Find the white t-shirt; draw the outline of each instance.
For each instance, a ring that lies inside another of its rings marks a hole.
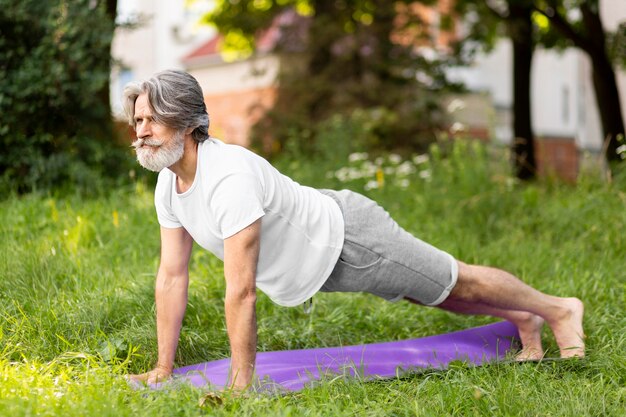
[[[344,221],[340,208],[332,198],[310,187],[302,186],[280,173],[264,159],[242,147],[225,143],[213,138],[199,144],[196,175],[192,186],[184,193],[178,195],[176,187],[176,175],[168,169],[163,169],[159,174],[155,194],[155,205],[160,225],[166,228],[184,227],[199,245],[223,260],[225,240],[261,218],[261,238],[256,280],[257,287],[279,305],[294,306],[303,303],[319,290],[331,273],[342,249],[344,237]]]

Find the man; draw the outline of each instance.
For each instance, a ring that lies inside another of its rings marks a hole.
[[[317,291],[365,291],[393,301],[401,299],[465,314],[486,314],[506,319],[518,326],[523,347],[519,360],[542,358],[541,330],[545,321],[553,331],[562,357],[584,357],[582,318],[584,308],[581,300],[546,295],[528,286],[507,272],[492,268],[466,264],[414,237],[398,226],[380,206],[365,197],[350,191],[317,190],[299,185],[273,168],[266,160],[241,147],[226,144],[208,136],[209,120],[200,86],[192,76],[182,71],[164,71],[142,83],[130,83],[124,91],[125,111],[138,136],[134,144],[139,164],[159,174],[155,195],[155,204],[161,232],[161,256],[155,289],[158,346],[158,363],[153,370],[130,378],[151,383],[168,377],[171,373],[187,301],[188,265],[193,241],[224,260],[226,325],[231,349],[231,387],[240,391],[251,384],[254,372],[257,336],[255,308],[257,286],[279,305],[294,306],[307,302]]]

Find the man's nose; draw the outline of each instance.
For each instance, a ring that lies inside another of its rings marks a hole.
[[[150,136],[150,127],[148,122],[146,121],[142,121],[142,122],[136,125],[136,132],[137,138],[141,139],[146,138]]]

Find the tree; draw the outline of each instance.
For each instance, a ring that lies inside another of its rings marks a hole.
[[[589,55],[593,70],[592,77],[597,106],[599,110],[605,144],[605,154],[608,161],[621,161],[617,151],[619,145],[619,139],[624,137],[625,131],[615,73],[607,44],[607,35],[600,16],[598,0],[534,0],[534,6],[536,11],[546,17],[550,24],[544,38],[553,46],[574,46],[581,49]],[[621,40],[626,27],[621,25],[621,31],[615,36],[609,35],[610,39]],[[565,42],[550,37],[550,30],[556,31]],[[623,62],[624,56],[615,55],[614,59],[618,62]]]
[[[110,65],[110,48],[113,34],[115,1],[67,0],[42,1],[34,0],[0,0],[0,93],[0,142],[4,149],[0,156],[0,176],[4,189],[8,185],[23,192],[38,188],[47,188],[66,182],[87,187],[103,173],[117,173],[120,161],[111,149],[111,122],[108,89]]]
[[[101,108],[108,112],[108,116],[103,115],[103,121],[108,122],[106,127],[109,133],[113,134],[112,127],[112,118],[110,112],[110,82],[106,82],[101,85],[100,91],[97,94],[101,103]],[[115,23],[117,15],[117,0],[101,0],[98,2],[103,3],[102,6],[108,27],[112,34],[115,28]],[[106,44],[102,46],[105,53],[97,55],[102,59],[96,66],[109,74],[111,73],[111,57],[112,35],[107,46]]]
[[[508,31],[513,47],[513,122],[514,140],[513,149],[515,172],[516,176],[523,180],[534,178],[536,174],[536,168],[534,138],[532,127],[530,87],[531,83],[531,72],[532,60],[535,44],[533,33],[534,29],[532,18],[532,5],[530,0],[508,0],[509,16],[505,19],[508,23]]]
[[[499,33],[505,33],[511,40],[513,52],[513,128],[514,140],[512,148],[515,175],[522,180],[528,180],[536,177],[536,165],[534,149],[534,136],[532,128],[531,107],[531,74],[532,58],[535,46],[535,33],[532,18],[533,5],[531,0],[511,0],[478,2],[467,0],[459,0],[456,4],[456,12],[461,16],[465,16],[469,26],[469,33],[465,43],[473,48],[482,47],[488,50],[492,48]]]
[[[225,35],[226,44],[251,51],[258,32],[277,24],[276,18],[291,12],[293,19],[282,19],[278,25],[282,35],[276,51],[283,59],[277,101],[273,109],[263,120],[257,131],[271,132],[283,146],[288,141],[299,140],[308,151],[315,146],[315,126],[336,115],[342,115],[347,120],[363,116],[368,122],[366,140],[360,145],[381,147],[422,148],[434,138],[434,132],[444,119],[438,108],[438,98],[435,93],[450,87],[443,69],[444,59],[427,59],[418,52],[416,46],[427,44],[429,35],[421,23],[420,15],[411,8],[414,3],[434,3],[428,1],[344,0],[269,0],[265,1],[243,0],[236,2],[223,0],[218,2],[216,9],[205,20],[212,23]]]

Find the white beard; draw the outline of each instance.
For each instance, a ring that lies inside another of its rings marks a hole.
[[[184,151],[184,137],[182,132],[178,132],[168,141],[154,138],[148,139],[139,139],[133,142],[132,146],[135,148],[137,160],[144,168],[155,172],[159,172],[163,169],[171,166],[177,162],[182,158]]]

